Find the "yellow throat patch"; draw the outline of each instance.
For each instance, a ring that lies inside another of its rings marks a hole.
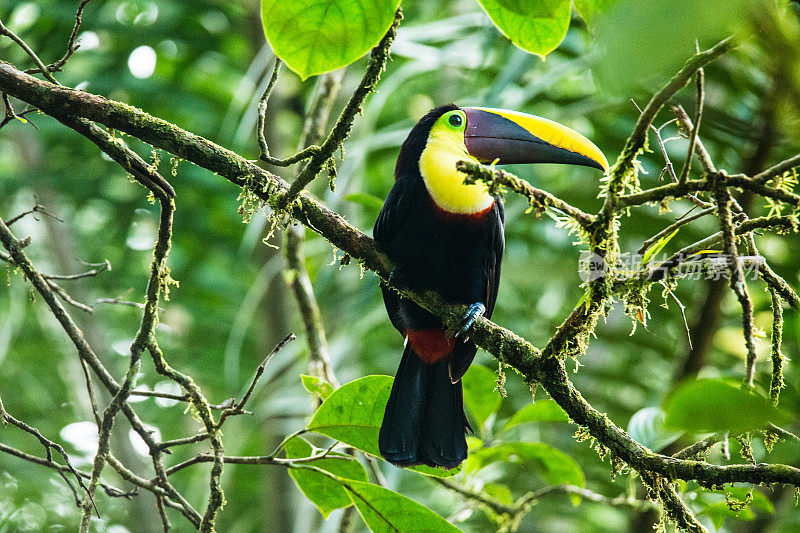
[[[464,184],[465,174],[455,169],[456,162],[463,160],[478,161],[467,152],[464,141],[464,131],[451,128],[445,119],[451,114],[447,113],[438,119],[432,128],[419,162],[419,170],[428,191],[435,203],[445,211],[458,214],[474,214],[489,208],[494,201],[485,184],[481,182],[471,185]]]

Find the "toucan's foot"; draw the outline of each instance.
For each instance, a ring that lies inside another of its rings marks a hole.
[[[479,316],[483,316],[486,311],[484,304],[477,302],[470,305],[463,319],[461,328],[456,332],[455,337],[460,338],[466,334]],[[466,341],[470,338],[466,336],[462,339]]]

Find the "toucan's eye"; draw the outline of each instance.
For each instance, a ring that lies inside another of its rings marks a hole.
[[[459,114],[455,113],[450,116],[448,120],[451,126],[458,128],[462,126],[464,121],[463,117]]]

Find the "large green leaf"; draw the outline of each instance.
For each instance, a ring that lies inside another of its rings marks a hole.
[[[462,378],[464,403],[477,422],[482,426],[490,416],[496,412],[501,405],[502,399],[499,393],[495,390],[497,385],[497,376],[493,371],[486,367],[479,365],[472,365],[467,371]]]
[[[380,486],[364,482],[344,481],[346,488],[353,502],[372,533],[388,533],[411,532],[424,533],[459,532],[458,528],[434,512],[420,504],[398,493]]]
[[[606,11],[620,0],[574,0],[574,5],[575,9],[586,22],[590,27],[595,23],[597,16]]]
[[[664,427],[665,413],[661,408],[652,406],[641,409],[634,414],[629,421],[627,431],[630,436],[641,444],[652,450],[657,452],[677,440],[684,433],[681,431],[669,431]]]
[[[346,507],[352,503],[350,498],[341,485],[335,480],[318,472],[308,469],[300,469],[290,468],[289,474],[300,489],[318,509],[325,519],[335,509]],[[367,475],[362,465],[352,457],[340,454],[331,454],[327,457],[306,464],[320,468],[341,478],[367,481]],[[316,449],[308,442],[300,437],[295,437],[286,443],[284,447],[287,458],[297,458],[308,457],[320,451]]]
[[[378,434],[393,380],[390,376],[380,375],[373,375],[360,378],[346,384],[337,389],[327,398],[316,412],[308,426],[309,430],[325,435],[350,445],[372,455],[379,456],[378,443]]]
[[[571,0],[478,0],[494,23],[513,44],[527,51],[542,57],[555,49],[561,42],[565,36],[570,23],[571,9]]]
[[[330,394],[316,412],[307,428],[311,431],[322,434],[350,445],[366,453],[379,457],[378,435],[393,381],[393,377],[382,375],[373,375],[360,378],[341,386]],[[461,467],[449,470],[436,469],[424,466],[415,466],[408,469],[421,473],[439,477],[449,477],[460,473]]]
[[[665,399],[663,408],[666,414],[665,423],[667,427],[678,428],[696,432],[712,432],[727,431],[738,433],[764,428],[770,422],[780,424],[787,420],[787,415],[771,405],[769,400],[756,392],[742,389],[740,385],[719,379],[699,379],[681,384]]]
[[[725,518],[729,517],[745,521],[752,521],[756,516],[749,506],[737,511],[732,510],[725,501],[702,505],[698,516],[708,516],[716,529],[720,529],[723,525]]]
[[[643,86],[649,89],[659,86],[677,71],[696,50],[696,42],[703,49],[713,46],[716,42],[745,28],[750,17],[749,12],[754,0],[661,0],[657,1],[624,0],[616,2],[605,14],[597,17],[596,34],[597,65],[593,70],[595,81],[615,94],[629,94]],[[583,14],[581,7],[576,2],[576,8]]]
[[[275,54],[303,79],[348,65],[358,59],[376,45],[392,24],[400,0],[261,0],[261,13],[264,32]]]
[[[766,496],[757,489],[739,486],[730,486],[718,491],[701,488],[696,489],[697,496],[694,501],[700,510],[697,514],[708,516],[716,528],[720,529],[725,519],[729,517],[738,520],[750,521],[756,517],[753,509],[760,509],[770,514],[774,514],[774,506]],[[749,503],[738,511],[731,509],[727,501],[728,497],[739,502],[749,501]]]
[[[465,468],[467,472],[475,472],[494,462],[517,463],[531,464],[546,482],[552,485],[565,484],[584,486],[585,482],[585,477],[578,463],[569,456],[557,449],[545,443],[521,442],[505,443],[496,446],[481,448],[473,451],[467,459]],[[577,503],[578,498],[573,498],[573,502]]]
[[[521,424],[532,422],[568,422],[569,418],[561,408],[555,401],[549,399],[547,400],[541,400],[531,404],[527,405],[515,413],[505,424],[501,431],[506,431]]]

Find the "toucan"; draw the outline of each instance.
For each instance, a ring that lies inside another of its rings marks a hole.
[[[467,456],[466,432],[471,430],[464,411],[461,379],[478,351],[466,333],[480,314],[490,319],[497,298],[504,245],[504,207],[500,198],[491,194],[485,183],[464,184],[466,175],[455,168],[459,160],[500,164],[525,163],[559,163],[588,166],[607,171],[608,163],[600,150],[580,133],[547,119],[515,111],[448,104],[429,111],[412,129],[400,149],[395,169],[395,182],[382,207],[372,233],[379,248],[394,262],[389,281],[417,291],[434,290],[447,302],[469,306],[458,331],[450,335],[439,318],[382,283],[385,306],[393,326],[405,337],[404,351],[390,393],[379,434],[379,449],[383,458],[398,466],[423,465],[448,469],[456,468]]]

